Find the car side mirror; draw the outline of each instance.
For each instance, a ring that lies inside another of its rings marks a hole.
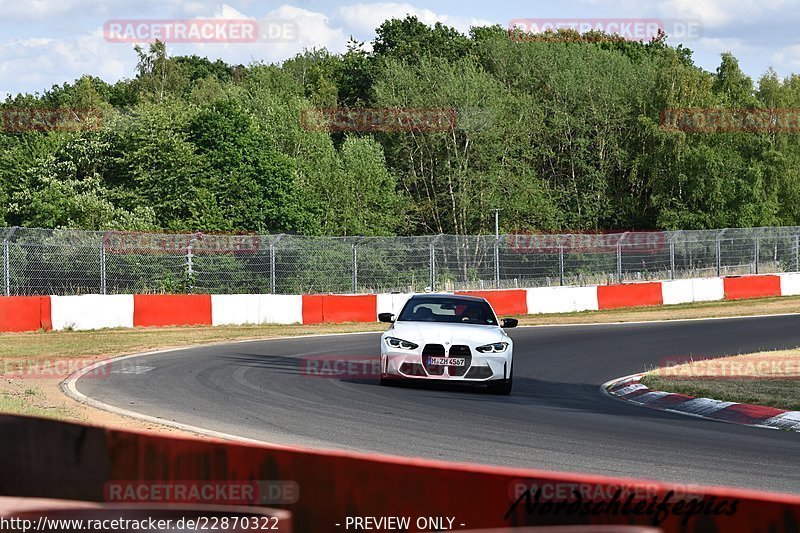
[[[394,315],[391,313],[379,313],[378,316],[378,320],[381,322],[385,322],[390,323],[394,322]]]
[[[502,318],[501,323],[503,328],[513,328],[518,326],[518,319],[514,318]]]

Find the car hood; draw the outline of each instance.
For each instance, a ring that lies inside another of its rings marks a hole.
[[[508,340],[500,326],[493,326],[470,324],[403,321],[404,322],[395,322],[392,328],[385,333],[387,335],[418,343],[465,344],[470,344],[476,346]]]

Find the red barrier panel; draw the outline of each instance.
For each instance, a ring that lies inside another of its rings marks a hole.
[[[597,286],[597,292],[599,309],[611,309],[628,307],[649,306],[662,305],[663,301],[661,283],[656,282],[654,283],[635,283],[629,284]]]
[[[0,332],[13,332],[36,331],[41,328],[47,330],[52,329],[50,310],[50,296],[0,296]]]
[[[780,276],[769,275],[757,276],[727,277],[723,278],[725,299],[729,300],[777,296],[781,295]]]
[[[470,291],[456,291],[455,294],[459,294],[484,298],[492,305],[497,315],[514,315],[527,314],[528,311],[527,306],[526,291],[523,289],[513,289],[509,290]]]
[[[212,325],[211,300],[210,295],[134,295],[134,326],[171,326],[194,325]]]
[[[328,452],[187,439],[95,428],[49,420],[0,415],[0,473],[0,494],[102,501],[107,482],[183,483],[187,480],[229,482],[285,480],[297,483],[298,497],[289,503],[274,505],[291,511],[295,532],[345,531],[347,517],[411,516],[410,532],[423,529],[414,520],[419,517],[452,517],[453,528],[426,527],[427,531],[448,529],[459,530],[516,526],[599,524],[655,525],[667,532],[712,531],[800,531],[800,497],[723,488],[668,484],[644,480],[461,464],[333,451]]]
[[[364,295],[303,295],[303,324],[354,322],[375,322],[377,318],[377,296],[372,294]]]
[[[48,331],[52,330],[51,300],[50,296],[40,296],[40,322],[41,328]]]
[[[323,323],[323,295],[302,295],[302,324],[314,324]]]

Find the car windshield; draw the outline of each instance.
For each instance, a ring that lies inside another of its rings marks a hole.
[[[400,314],[398,321],[411,321],[457,323],[479,324],[484,325],[497,325],[497,320],[491,308],[486,302],[475,300],[436,298],[413,298],[407,302]]]

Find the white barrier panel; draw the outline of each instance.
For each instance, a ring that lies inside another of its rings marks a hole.
[[[693,280],[689,279],[684,280],[677,280],[661,282],[662,293],[662,297],[664,305],[671,305],[694,302]]]
[[[51,317],[54,330],[72,329],[77,330],[85,330],[122,327],[127,328],[133,328],[134,302],[134,295],[76,295],[72,296],[51,296]]]
[[[377,294],[377,309],[376,314],[387,312],[394,314],[395,318],[400,312],[407,301],[414,293],[393,293],[391,294]]]
[[[236,294],[234,295],[211,295],[212,325],[233,325],[256,324],[260,323],[259,320],[260,295],[256,294]]]
[[[662,288],[662,295],[664,304],[669,305],[707,301],[716,301],[724,299],[724,283],[723,278],[693,278],[695,279],[674,280],[661,282]]]
[[[781,296],[800,295],[800,273],[788,273],[784,274],[780,274]]]
[[[259,323],[264,324],[303,324],[303,312],[302,295],[286,295],[260,294],[259,317]]]
[[[597,287],[593,286],[587,287],[562,287],[545,287],[526,289],[526,295],[528,314],[562,313],[592,310],[598,310]]]
[[[693,302],[724,300],[725,296],[724,289],[724,278],[698,278],[692,280],[693,294]]]
[[[212,325],[278,324],[289,324],[302,323],[302,295],[241,294],[235,295],[211,295],[212,307]]]

